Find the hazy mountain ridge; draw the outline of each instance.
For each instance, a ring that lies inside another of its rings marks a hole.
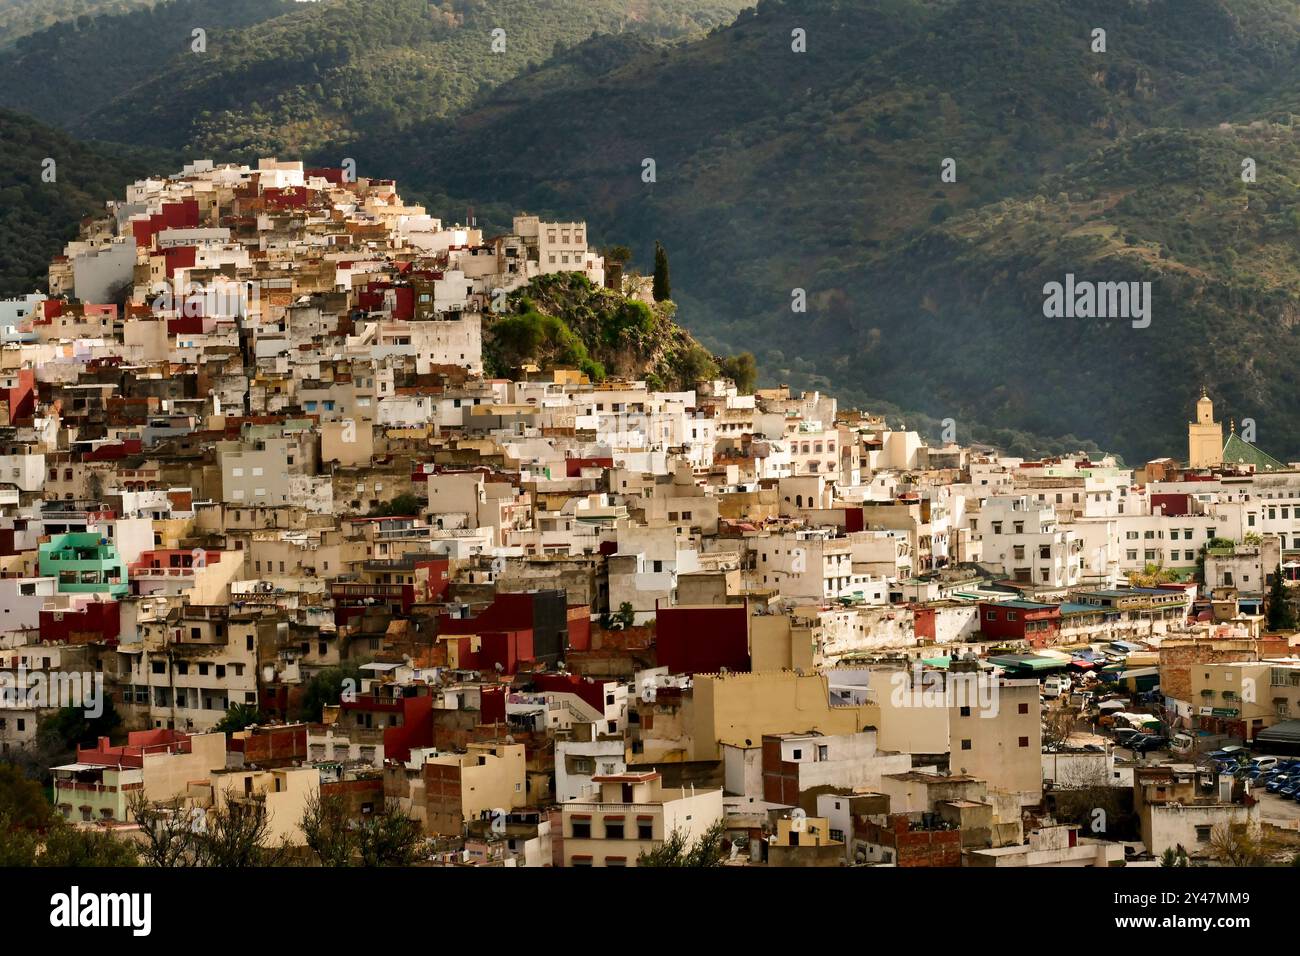
[[[334,0],[247,28],[200,73],[186,60],[75,122],[76,129],[133,141],[188,147],[194,155],[306,154],[321,164],[355,156],[363,172],[395,177],[439,214],[457,219],[470,204],[487,229],[505,230],[515,210],[586,219],[600,242],[629,244],[645,267],[654,239],[663,239],[672,258],[679,320],[717,354],[754,350],[766,380],[824,388],[926,425],[951,416],[973,436],[1034,452],[1088,440],[1132,458],[1181,453],[1183,423],[1201,383],[1225,398],[1225,413],[1257,418],[1262,445],[1281,457],[1300,457],[1300,429],[1285,424],[1300,222],[1288,192],[1300,178],[1292,126],[1300,110],[1300,3],[1295,0],[882,0],[874,3],[767,0],[691,42],[661,42],[683,16],[700,28],[726,4],[680,3],[667,26],[528,47],[528,17],[550,11],[549,25],[564,32],[571,5],[539,3],[512,13],[492,0],[437,4],[375,0],[369,25],[356,25],[350,0]],[[1153,284],[1153,326],[1051,321],[1042,315],[1042,286],[1068,273]],[[429,86],[429,51],[472,41],[460,73],[445,71]],[[505,22],[513,66],[488,60],[487,29]],[[276,54],[309,24],[326,24],[288,58]],[[1259,164],[1256,184],[1239,181],[1246,150]],[[601,11],[626,8],[612,1],[597,8],[576,37],[589,37]],[[806,31],[807,53],[790,50],[795,29]],[[940,180],[943,160],[955,160],[956,183]],[[789,308],[796,289],[807,295],[807,313]],[[1096,28],[1106,30],[1106,52],[1092,51]],[[642,181],[646,159],[654,160],[655,183]],[[308,62],[321,76],[307,83],[299,74]]]

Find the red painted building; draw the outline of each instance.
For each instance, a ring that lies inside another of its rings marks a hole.
[[[126,745],[112,746],[108,737],[100,737],[95,747],[87,748],[78,747],[76,762],[105,766],[142,767],[145,755],[192,752],[189,735],[172,729],[153,729],[138,731],[129,731]]]
[[[748,622],[747,609],[743,604],[709,607],[659,608],[656,613],[656,652],[658,664],[667,667],[672,674],[717,673],[723,666],[732,671],[746,672],[752,668],[748,642]]]
[[[1059,606],[1023,601],[999,602],[980,602],[980,630],[986,638],[1029,641],[1034,648],[1051,644],[1060,631],[1061,617]]]
[[[227,752],[242,754],[245,766],[255,765],[262,768],[291,766],[308,758],[306,724],[294,724],[250,728],[241,732],[247,736],[227,735]]]
[[[613,457],[572,457],[566,459],[566,478],[579,478],[583,469],[593,468],[602,469],[609,469],[613,467]]]
[[[414,316],[414,289],[408,284],[398,285],[390,282],[372,281],[359,288],[357,292],[358,307],[366,311],[382,311],[385,307],[386,293],[391,290],[394,294],[395,301],[392,313],[393,318],[399,320],[412,320]]]
[[[524,592],[501,592],[496,594],[492,603],[473,616],[438,615],[438,635],[479,635],[484,639],[479,660],[489,668],[499,661],[505,667],[508,662],[499,655],[506,654],[514,663],[557,662],[568,647],[568,608],[565,590],[541,590]]]
[[[8,386],[0,394],[7,403],[10,423],[31,418],[35,410],[36,390],[34,369],[27,368],[13,370],[6,375]]]
[[[604,713],[606,706],[607,684],[617,684],[613,681],[594,680],[574,674],[560,674],[549,673],[532,675],[530,682],[534,691],[540,693],[572,693],[596,709]]]
[[[104,642],[111,646],[117,646],[120,630],[120,604],[115,601],[90,601],[73,610],[40,610],[38,626],[41,643],[56,643],[81,644]]]

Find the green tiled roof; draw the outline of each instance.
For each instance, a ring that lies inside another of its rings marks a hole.
[[[1243,440],[1233,431],[1225,443],[1222,454],[1223,463],[1254,465],[1256,471],[1285,470],[1287,466],[1267,454],[1254,445]]]

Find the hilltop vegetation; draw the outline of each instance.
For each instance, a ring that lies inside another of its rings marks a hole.
[[[672,321],[674,306],[669,300],[651,305],[593,285],[582,273],[559,273],[539,277],[508,296],[509,308],[500,316],[486,316],[484,342],[485,371],[490,375],[512,375],[528,362],[543,368],[574,367],[598,382],[608,375],[645,379],[656,389],[683,390],[694,388],[698,381],[716,376],[724,363],[731,372],[735,363],[712,356],[686,331]]]

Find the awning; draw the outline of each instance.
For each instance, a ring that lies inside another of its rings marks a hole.
[[[1260,731],[1254,737],[1255,743],[1284,744],[1294,746],[1300,746],[1300,720],[1292,720],[1283,721]]]
[[[1027,672],[1038,672],[1059,669],[1065,666],[1066,661],[1050,657],[1044,657],[1036,655],[1000,655],[988,658],[990,663],[1008,670]]]

